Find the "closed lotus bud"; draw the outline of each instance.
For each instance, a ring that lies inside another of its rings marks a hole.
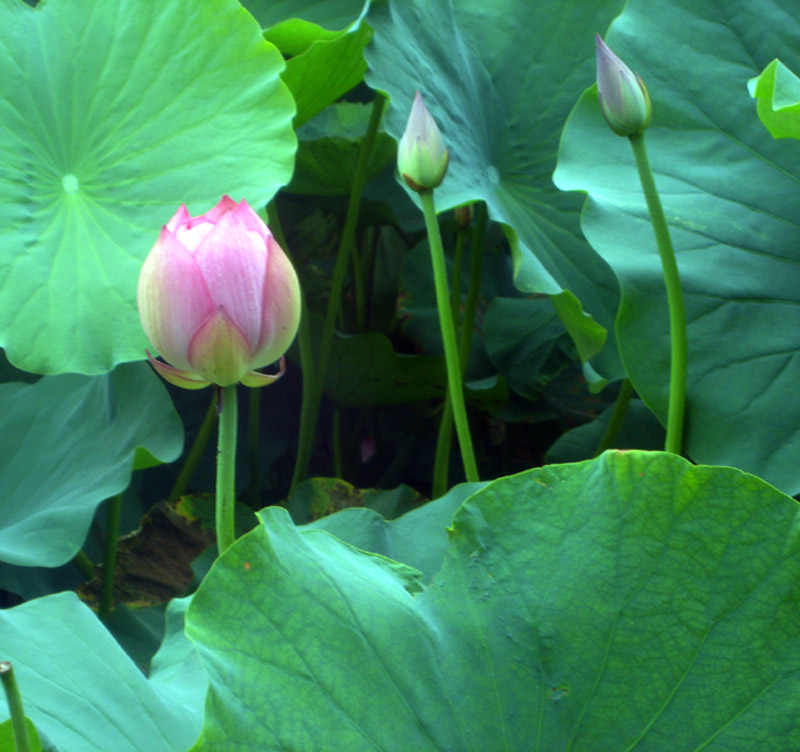
[[[624,62],[611,51],[600,36],[596,34],[596,58],[598,94],[603,114],[609,125],[617,135],[626,136],[642,132],[649,124],[652,114],[652,109],[648,92],[641,78],[633,73]]]
[[[224,387],[240,382],[252,387],[268,385],[279,376],[262,374],[255,371],[279,360],[293,340],[299,324],[301,306],[298,278],[289,260],[261,219],[244,200],[239,204],[225,195],[216,206],[204,215],[192,217],[183,204],[162,231],[141,270],[138,287],[138,305],[141,321],[146,335],[167,363],[157,361],[148,354],[154,367],[169,382],[185,388],[196,389],[212,384]]]
[[[425,106],[419,91],[417,90],[406,127],[398,146],[398,170],[409,187],[418,192],[438,187],[443,180],[447,170],[449,157],[448,151],[444,144],[439,128]]]

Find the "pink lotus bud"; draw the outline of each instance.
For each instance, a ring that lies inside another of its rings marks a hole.
[[[254,387],[270,384],[283,373],[271,376],[254,371],[280,359],[295,337],[301,311],[299,283],[293,267],[265,224],[244,200],[238,204],[225,195],[216,206],[204,215],[192,217],[183,204],[162,231],[143,265],[138,283],[138,307],[143,328],[149,339],[169,364],[147,357],[163,378],[181,387],[195,389],[210,385],[229,386],[238,382]]]
[[[419,91],[417,90],[406,127],[398,146],[398,168],[401,175],[411,189],[418,192],[439,187],[447,171],[449,156],[438,127],[425,106]]]
[[[641,132],[648,126],[652,115],[652,110],[648,92],[641,78],[633,73],[624,62],[611,51],[600,36],[596,34],[596,56],[598,95],[604,117],[614,132],[622,137]]]

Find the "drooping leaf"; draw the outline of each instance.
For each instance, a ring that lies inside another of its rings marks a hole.
[[[794,710],[800,686],[800,547],[797,503],[761,480],[730,468],[695,467],[673,454],[611,451],[594,461],[538,469],[493,482],[463,502],[448,529],[448,545],[441,568],[428,587],[420,590],[419,573],[407,566],[353,548],[322,531],[298,532],[282,509],[261,512],[262,524],[228,548],[196,593],[186,615],[186,630],[211,678],[204,728],[195,750],[396,750],[537,750],[583,752],[618,749],[786,752],[800,745]]]
[[[109,4],[84,0],[65,0],[32,8],[19,1],[0,4],[4,44],[0,50],[0,77],[4,82],[0,104],[0,230],[0,340],[13,364],[36,373],[103,373],[119,362],[142,359],[146,343],[136,310],[136,284],[141,264],[165,224],[183,201],[194,214],[210,209],[225,192],[259,207],[290,179],[296,142],[291,126],[294,104],[279,76],[284,64],[278,51],[263,39],[257,22],[233,0],[121,0]]]
[[[166,462],[176,459],[182,450],[182,427],[161,381],[144,362],[119,366],[109,375],[93,377],[66,375],[45,378],[32,385],[14,383],[0,384],[0,559],[9,563],[30,566],[57,566],[70,560],[80,549],[98,504],[128,487],[137,447],[146,446],[151,454]]]
[[[158,681],[149,681],[118,645],[93,613],[71,593],[63,593],[32,601],[0,612],[0,637],[5,657],[13,662],[27,715],[61,752],[154,752],[185,752],[199,732],[203,708],[199,702],[193,707],[185,701],[192,691],[185,684],[171,683],[162,675]],[[197,689],[203,689],[202,674],[194,672],[183,677],[195,681]],[[0,702],[0,719],[8,716],[6,704]]]
[[[596,360],[605,377],[618,377],[622,374],[613,343],[613,325],[619,299],[616,282],[607,264],[583,240],[579,226],[580,196],[558,192],[551,182],[560,131],[574,101],[594,77],[593,32],[604,29],[624,4],[615,0],[591,3],[540,4],[519,0],[488,4],[479,0],[458,0],[448,3],[409,0],[401,3],[372,2],[366,18],[376,34],[365,52],[369,67],[366,80],[374,88],[388,92],[391,101],[386,118],[386,131],[398,139],[405,127],[415,90],[419,88],[451,151],[448,175],[436,192],[437,209],[442,210],[480,199],[486,200],[491,218],[510,227],[515,283],[521,291],[558,296],[558,308],[585,357],[595,354],[604,341],[598,323],[608,330],[608,343]]]
[[[677,254],[687,312],[689,356],[686,450],[697,462],[735,466],[757,474],[791,494],[800,491],[800,403],[790,397],[800,376],[800,277],[796,249],[800,244],[800,169],[794,142],[773,140],[756,116],[746,82],[773,58],[794,59],[800,31],[798,20],[768,0],[718,5],[711,1],[689,4],[676,0],[631,0],[607,36],[610,47],[643,77],[652,100],[654,116],[644,137]],[[666,423],[669,381],[669,321],[660,260],[629,144],[607,128],[593,87],[582,96],[565,127],[555,179],[560,187],[589,193],[581,224],[589,241],[614,269],[623,294],[616,328],[620,353],[637,392],[662,422]],[[709,25],[718,30],[709,44]]]

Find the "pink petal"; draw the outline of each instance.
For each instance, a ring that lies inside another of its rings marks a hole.
[[[245,336],[221,305],[208,318],[198,330],[190,345],[189,358],[192,370],[211,382],[220,386],[229,386],[240,381],[250,368],[251,352]]]
[[[200,269],[194,258],[165,226],[143,265],[138,282],[138,307],[145,334],[163,357],[179,369],[190,370],[188,355],[189,344],[196,331],[214,309],[214,304]]]
[[[146,351],[149,360],[151,364],[162,378],[176,386],[188,389],[199,389],[210,385],[210,381],[201,381],[196,378],[196,374],[181,370],[153,358],[150,353]]]
[[[260,388],[272,384],[285,374],[285,362],[282,357],[279,362],[279,371],[275,374],[265,374],[254,371],[250,371],[241,379],[241,383],[252,388]]]
[[[299,283],[294,269],[286,254],[270,234],[268,245],[268,257],[264,283],[264,293],[261,307],[262,313],[261,335],[257,349],[253,354],[251,368],[256,369],[261,368],[274,362],[287,351],[295,336],[299,325],[301,310],[301,299]]]
[[[224,195],[220,200],[217,205],[203,215],[202,218],[214,224],[216,224],[223,215],[239,208],[236,202],[227,195]]]
[[[271,236],[271,233],[267,226],[261,218],[250,206],[244,198],[234,212],[247,229],[258,234],[266,243]]]
[[[168,230],[174,234],[178,227],[191,221],[191,217],[184,203],[182,204],[178,210],[169,221],[166,226]]]
[[[195,258],[202,272],[215,307],[223,307],[245,336],[251,350],[256,350],[261,332],[261,311],[265,273],[267,265],[267,247],[259,235],[248,229],[233,211],[223,214],[215,226],[195,252]]]

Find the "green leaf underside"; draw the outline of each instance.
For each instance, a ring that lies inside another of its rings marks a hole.
[[[202,713],[196,700],[194,709],[182,701],[192,689],[167,680],[148,681],[92,612],[71,593],[59,593],[0,612],[0,634],[4,655],[13,661],[27,715],[58,749],[64,752],[184,752],[196,738],[200,728]],[[202,691],[202,675],[190,670],[184,678],[198,681]],[[5,703],[0,703],[0,719],[9,715]]]
[[[106,376],[92,377],[69,375],[47,377],[32,385],[11,383],[0,386],[0,560],[24,566],[57,566],[70,560],[82,546],[97,506],[107,498],[123,491],[129,484],[137,447],[144,445],[152,455],[165,462],[174,461],[182,452],[183,430],[162,383],[146,363],[125,364]]]
[[[279,75],[284,63],[276,49],[263,40],[257,22],[233,0],[167,0],[155,4],[142,0],[96,3],[89,0],[66,0],[32,9],[21,2],[3,3],[0,17],[5,43],[0,49],[0,73],[5,84],[0,105],[0,289],[0,341],[14,365],[39,373],[77,372],[95,374],[110,370],[116,363],[142,358],[146,343],[137,315],[135,297],[139,268],[162,228],[183,201],[195,215],[208,210],[226,193],[259,207],[290,179],[296,140],[290,126],[295,107]]]
[[[774,142],[758,119],[746,86],[749,78],[776,56],[794,59],[800,23],[780,6],[764,1],[721,7],[710,1],[686,5],[675,0],[631,1],[608,35],[609,46],[643,76],[653,101],[654,120],[645,135],[648,151],[676,251],[687,310],[689,353],[686,452],[700,463],[733,465],[757,474],[792,495],[800,490],[800,403],[792,399],[800,373],[800,271],[796,250],[800,245],[800,198],[797,150],[791,142]],[[661,267],[629,144],[609,131],[600,112],[594,88],[584,94],[565,125],[555,182],[562,188],[589,192],[582,223],[586,237],[617,273],[623,297],[616,328],[620,353],[637,392],[662,421],[666,420],[669,377],[669,324]],[[707,42],[710,22],[719,30],[711,47]],[[769,31],[778,27],[787,32],[777,37]]]
[[[539,469],[496,481],[466,500],[454,517],[442,568],[422,591],[416,570],[353,548],[320,531],[298,532],[282,509],[270,508],[261,513],[263,524],[233,545],[211,570],[187,612],[187,631],[211,677],[205,725],[195,750],[436,750],[689,750],[753,749],[780,752],[800,746],[794,710],[799,685],[800,629],[796,606],[800,590],[796,503],[756,478],[729,468],[694,467],[671,454],[613,451],[592,462]]]
[[[366,79],[371,86],[389,93],[391,100],[386,119],[386,131],[398,139],[405,127],[415,89],[419,89],[450,150],[448,177],[436,191],[438,211],[483,198],[487,203],[490,217],[513,228],[519,236],[514,255],[515,284],[522,291],[558,295],[568,289],[593,318],[570,315],[571,332],[579,342],[596,339],[598,322],[609,331],[609,342],[597,361],[605,376],[617,377],[622,374],[613,346],[613,323],[620,297],[611,270],[582,239],[579,224],[581,196],[557,192],[551,181],[560,130],[577,96],[594,77],[594,48],[587,40],[595,30],[605,28],[623,4],[612,0],[590,4],[563,4],[547,9],[519,0],[501,4],[464,0],[454,5],[410,0],[403,3],[372,3],[366,19],[376,34],[365,52],[369,67]]]

